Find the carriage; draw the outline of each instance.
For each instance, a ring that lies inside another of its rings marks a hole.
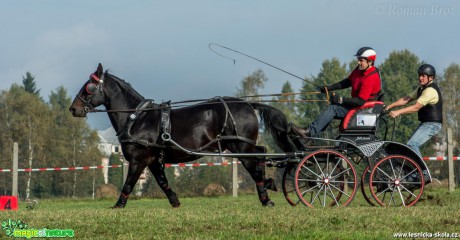
[[[376,135],[380,121],[384,121],[385,130],[384,139],[387,135],[388,125],[384,117],[384,104],[380,101],[370,101],[359,107],[349,111],[340,124],[340,135],[335,139],[313,139],[313,141],[328,142],[333,143],[315,150],[316,146],[304,145],[307,155],[297,161],[289,162],[283,175],[283,192],[288,202],[294,206],[301,202],[309,207],[320,206],[346,206],[351,203],[357,191],[359,185],[364,198],[370,205],[393,206],[411,206],[417,203],[423,193],[425,184],[432,182],[429,170],[422,158],[406,145],[391,141],[380,140]],[[360,177],[358,175],[355,166],[360,164],[365,166]],[[298,143],[304,139],[297,138]],[[295,196],[291,193],[295,192]]]
[[[431,177],[427,166],[420,156],[407,146],[396,142],[377,139],[376,134],[380,121],[385,121],[385,138],[388,131],[388,125],[383,118],[384,103],[380,101],[370,101],[360,107],[350,110],[340,124],[340,134],[336,139],[290,136],[300,151],[275,154],[260,153],[250,154],[215,153],[190,150],[182,147],[167,134],[162,135],[163,139],[183,151],[193,155],[231,157],[245,157],[264,158],[268,165],[284,169],[282,180],[282,190],[286,199],[290,205],[295,206],[300,203],[309,207],[348,206],[354,198],[359,185],[364,198],[370,205],[393,206],[411,206],[417,203],[423,193],[425,184],[431,183]],[[360,177],[354,166],[361,163],[366,165]]]
[[[263,206],[273,206],[266,189],[276,190],[273,179],[265,179],[265,165],[272,166],[284,169],[282,180],[282,190],[288,203],[295,206],[301,203],[309,207],[346,206],[353,201],[359,186],[364,197],[369,204],[385,206],[411,206],[417,203],[423,193],[425,185],[431,182],[431,176],[428,168],[420,156],[404,144],[386,140],[388,124],[385,124],[385,137],[381,140],[376,134],[381,122],[386,123],[384,117],[384,105],[382,101],[371,101],[358,108],[350,110],[340,124],[340,134],[336,139],[314,138],[303,138],[288,133],[289,125],[284,115],[276,108],[257,102],[249,102],[241,99],[228,97],[217,97],[181,108],[173,109],[170,102],[156,103],[152,100],[144,98],[127,83],[115,76],[103,71],[101,63],[98,68],[83,85],[69,109],[75,117],[85,117],[87,113],[101,111],[107,112],[121,144],[125,158],[130,162],[127,178],[115,208],[124,208],[128,198],[142,171],[148,167],[173,207],[178,207],[180,203],[175,193],[169,186],[164,171],[164,164],[192,161],[204,156],[214,156],[238,158],[254,180],[259,198]],[[259,117],[282,152],[277,153],[267,153],[265,147],[256,145],[259,128]],[[102,104],[107,109],[103,110],[94,109]],[[358,177],[358,165],[363,169]]]

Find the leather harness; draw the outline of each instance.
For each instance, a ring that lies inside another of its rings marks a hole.
[[[166,148],[173,149],[176,147],[168,145],[162,140],[160,136],[165,133],[170,134],[171,132],[171,127],[170,114],[171,108],[170,101],[164,102],[158,105],[154,106],[154,100],[146,99],[139,103],[135,110],[135,112],[129,115],[123,126],[117,133],[118,139],[120,143],[132,143],[141,145],[147,147],[153,147],[165,149]],[[248,143],[252,145],[257,145],[254,140],[239,135],[237,124],[224,98],[220,97],[215,97],[209,101],[216,99],[220,101],[225,110],[225,119],[222,127],[218,135],[213,139],[198,149],[197,150],[198,152],[206,150],[212,145],[217,143],[220,152],[223,152],[221,144],[224,140],[235,140]],[[156,110],[159,110],[161,118],[159,129],[158,140],[155,142],[149,142],[148,140],[134,137],[131,132],[131,129],[135,122],[139,119],[141,114],[145,112],[147,108],[151,109],[152,107]],[[235,135],[223,135],[227,127],[233,127]],[[231,126],[227,124],[230,117]]]

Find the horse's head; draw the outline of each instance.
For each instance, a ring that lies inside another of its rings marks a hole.
[[[105,73],[103,72],[103,68],[100,62],[97,69],[94,73],[90,75],[89,80],[86,81],[76,96],[68,110],[73,114],[74,117],[85,117],[88,112],[101,105],[107,102],[106,96],[104,92],[103,87]]]

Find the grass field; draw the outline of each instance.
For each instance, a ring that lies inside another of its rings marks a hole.
[[[24,201],[19,203],[19,210],[0,212],[0,221],[7,219],[20,220],[28,224],[28,228],[41,229],[74,229],[75,239],[394,239],[393,233],[460,233],[460,189],[450,193],[445,188],[426,190],[421,200],[415,207],[399,208],[369,207],[359,193],[350,207],[342,208],[308,208],[303,206],[291,207],[284,199],[281,193],[270,193],[277,205],[273,208],[265,208],[260,205],[256,195],[246,195],[235,198],[229,196],[208,198],[181,198],[182,206],[176,209],[171,208],[166,199],[131,199],[125,209],[109,209],[115,203],[115,199],[101,200],[77,199],[58,199],[40,200],[39,205],[32,210],[26,210]],[[0,234],[0,239],[8,239],[3,230]]]

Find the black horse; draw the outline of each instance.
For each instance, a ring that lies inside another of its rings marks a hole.
[[[214,98],[194,105],[172,109],[168,104],[156,104],[151,100],[147,100],[122,79],[103,71],[103,67],[100,63],[97,69],[84,84],[78,93],[69,109],[74,117],[83,117],[100,105],[104,105],[113,126],[118,136],[124,156],[129,163],[128,174],[119,198],[114,207],[119,208],[125,207],[129,196],[144,169],[148,167],[173,207],[178,207],[180,203],[175,193],[168,185],[164,170],[164,163],[178,163],[196,160],[201,156],[186,153],[167,143],[161,137],[163,133],[169,134],[170,138],[185,148],[201,151],[221,151],[226,149],[234,153],[262,153],[266,149],[255,144],[258,136],[259,122],[255,112],[257,109],[266,128],[282,151],[292,153],[295,149],[287,134],[288,124],[284,115],[277,109],[264,104],[249,102],[240,99],[227,97],[221,98]],[[268,196],[267,189],[276,190],[273,180],[265,178],[265,163],[263,158],[239,158],[255,182],[259,198],[263,206],[270,206],[274,204]]]

